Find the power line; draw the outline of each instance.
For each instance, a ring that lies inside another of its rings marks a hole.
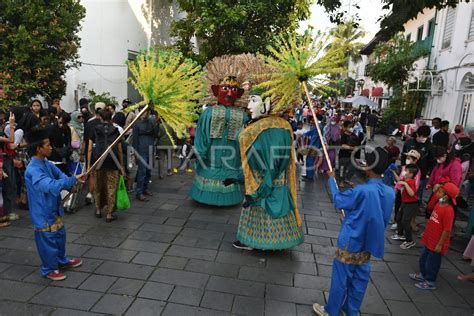
[[[81,62],[81,64],[85,65],[101,67],[127,67],[127,65],[125,64],[120,65],[106,64],[97,64],[93,63]]]

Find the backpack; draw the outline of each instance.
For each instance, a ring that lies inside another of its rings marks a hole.
[[[110,123],[103,123],[96,126],[94,130],[94,145],[92,153],[92,161],[95,161],[100,158],[100,157],[114,141],[119,135],[118,129]],[[118,153],[117,146],[114,146],[113,150],[114,154],[118,157]]]

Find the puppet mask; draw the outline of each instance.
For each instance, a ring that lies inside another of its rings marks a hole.
[[[251,91],[248,105],[248,109],[251,114],[251,119],[255,119],[270,112],[270,98],[266,97],[264,101],[260,94],[254,91]]]
[[[214,85],[211,87],[214,95],[217,97],[218,103],[227,106],[232,106],[238,98],[240,98],[244,92],[244,89],[240,88],[237,81],[236,77],[232,76],[228,76],[223,79],[219,85]]]

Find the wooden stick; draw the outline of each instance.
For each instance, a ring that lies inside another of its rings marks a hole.
[[[324,138],[319,125],[319,120],[318,120],[311,100],[307,86],[306,82],[304,80],[302,83],[305,91],[306,96],[308,100],[308,103],[310,107],[312,114],[316,127],[320,140],[323,150],[329,169],[332,173],[333,167],[329,157]],[[345,216],[345,212],[342,208],[341,211],[344,218]],[[336,183],[336,188],[337,186],[337,181]]]
[[[104,160],[113,148],[113,147],[117,145],[125,135],[133,126],[140,118],[149,108],[149,104],[148,104],[144,106],[144,107],[131,122],[128,126],[126,126],[122,133],[121,133],[104,152],[86,172],[85,175],[90,175],[90,174],[99,164],[102,160]],[[64,202],[69,198],[72,193],[73,192],[69,192],[62,200],[62,202]],[[88,150],[87,147],[86,150]]]

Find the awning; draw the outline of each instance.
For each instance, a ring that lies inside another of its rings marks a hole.
[[[361,95],[362,96],[369,97],[369,89],[363,89]]]
[[[372,90],[372,97],[381,97],[383,94],[383,87],[373,87]]]

